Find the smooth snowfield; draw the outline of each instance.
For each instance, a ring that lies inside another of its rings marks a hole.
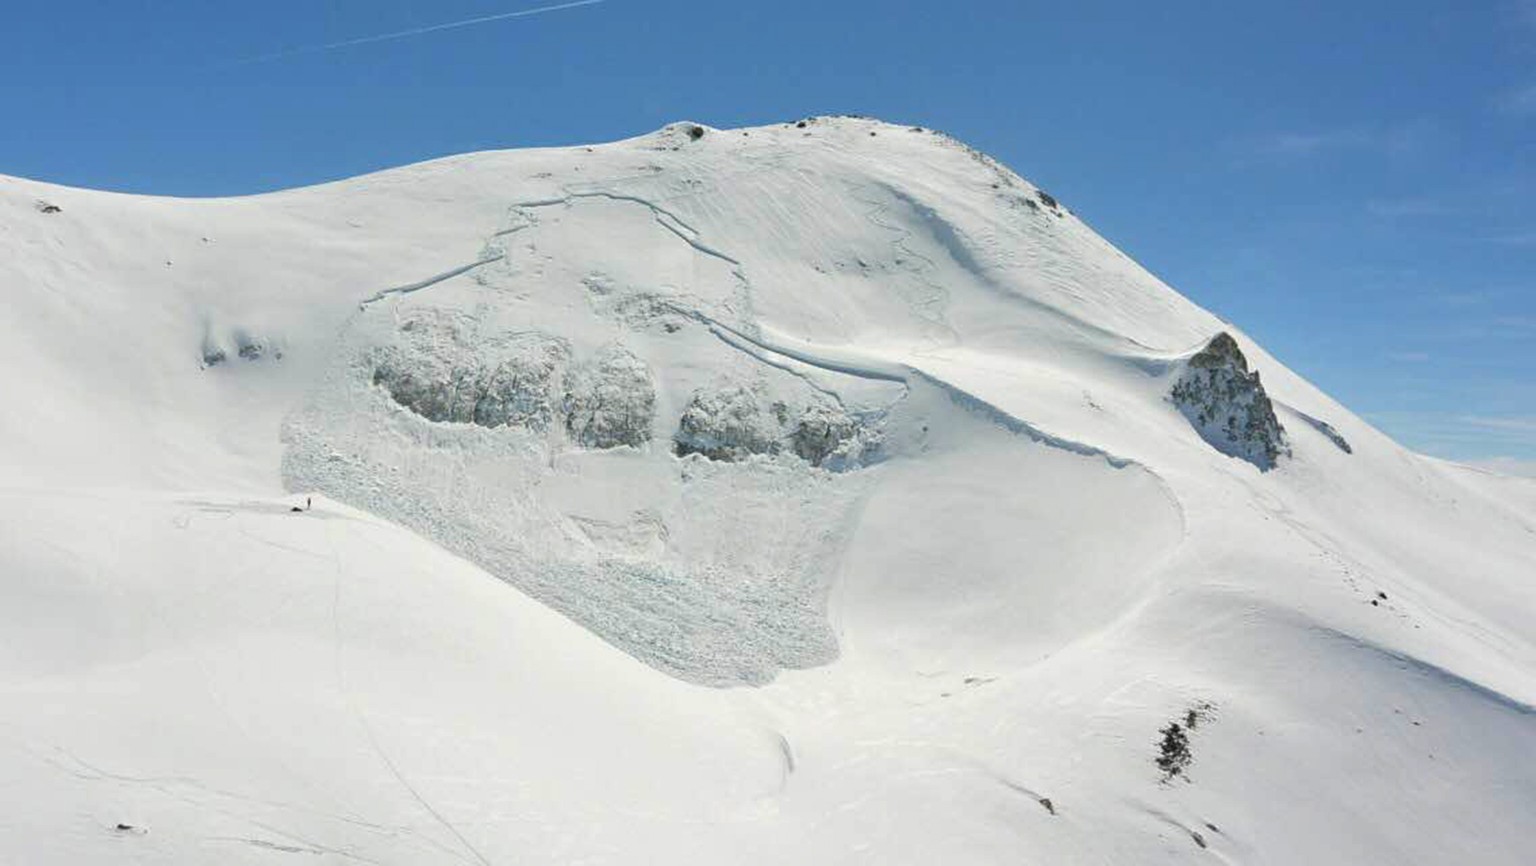
[[[180,200],[114,195],[0,177],[0,359],[8,373],[0,457],[0,861],[34,863],[1528,863],[1536,822],[1536,484],[1409,453],[1136,265],[1046,194],[964,145],[928,131],[845,117],[735,131],[681,124],[613,145],[467,155],[306,189],[238,199]],[[1262,377],[1291,452],[1266,470],[1214,448],[1167,397],[1185,359],[1225,329]],[[1155,763],[1168,724],[1186,726],[1190,761],[1171,777]]]

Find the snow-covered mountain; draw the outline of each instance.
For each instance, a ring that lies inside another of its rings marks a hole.
[[[127,863],[1530,863],[1536,832],[1536,485],[1409,453],[1103,241],[1063,204],[978,152],[935,132],[849,117],[739,130],[684,124],[611,145],[466,155],[311,188],[237,199],[185,200],[107,194],[0,177],[0,367],[6,371],[0,450],[0,861],[34,864]]]

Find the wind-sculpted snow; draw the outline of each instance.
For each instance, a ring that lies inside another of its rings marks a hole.
[[[809,366],[856,377],[899,382],[909,389],[914,382],[929,385],[947,395],[958,406],[1010,432],[1051,447],[1079,454],[1103,458],[1110,465],[1117,468],[1132,465],[1133,461],[1112,454],[1097,446],[1048,433],[1036,426],[929,372],[875,355],[839,347],[819,346],[760,329],[759,336],[751,337],[711,320],[710,325],[722,338],[734,344],[738,341],[770,354],[782,356]]]
[[[1284,407],[1321,434],[1340,450],[1347,454],[1353,454],[1353,449],[1346,439],[1330,424],[1320,419],[1289,407]]]

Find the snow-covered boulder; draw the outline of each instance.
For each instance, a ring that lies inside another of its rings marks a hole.
[[[1290,453],[1283,429],[1276,417],[1273,406],[1262,385],[1257,371],[1251,371],[1236,341],[1223,331],[1187,360],[1171,392],[1172,400],[1206,441],[1224,453],[1246,460],[1265,470],[1272,468],[1279,457]]]

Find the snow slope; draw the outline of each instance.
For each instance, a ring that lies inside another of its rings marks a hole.
[[[1528,863],[1536,828],[1536,485],[1407,452],[1110,246],[1058,202],[991,160],[940,134],[851,117],[726,131],[684,124],[607,146],[469,154],[322,186],[239,199],[183,200],[114,195],[0,177],[0,360],[8,374],[0,439],[0,861],[35,863],[705,863]],[[1272,468],[1220,451],[1168,397],[1192,354],[1225,330],[1261,377],[1287,442]],[[1172,776],[1154,762],[1169,723],[1180,722],[1191,760]]]

